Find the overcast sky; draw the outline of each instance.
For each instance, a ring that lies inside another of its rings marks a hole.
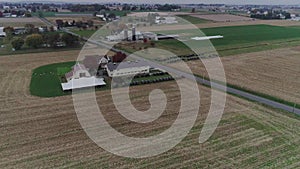
[[[48,1],[65,2],[81,3],[79,2],[86,3],[97,3],[112,2],[131,3],[164,3],[162,4],[169,3],[177,3],[181,4],[185,3],[212,3],[231,4],[255,4],[274,5],[299,5],[300,1],[298,0],[36,0],[37,2],[41,2],[45,1],[50,2]],[[21,0],[0,0],[0,2],[6,1],[7,2],[18,2],[20,1],[25,2],[27,1]],[[28,0],[31,2],[35,2],[35,0]]]

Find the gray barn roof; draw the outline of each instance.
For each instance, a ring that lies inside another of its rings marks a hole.
[[[115,63],[111,63],[111,62],[107,64],[107,69],[109,69],[111,71],[122,69],[137,67],[139,67],[150,66],[150,65],[143,61],[126,61],[128,62]]]

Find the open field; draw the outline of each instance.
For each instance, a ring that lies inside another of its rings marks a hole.
[[[230,84],[238,86],[242,88],[273,96],[290,102],[300,104],[300,78],[299,80],[300,69],[299,65],[300,63],[299,54],[300,52],[299,47],[287,48],[244,54],[221,58],[225,70],[227,81]],[[207,74],[201,61],[196,60],[187,62],[189,66],[190,66],[194,73],[202,76]],[[205,60],[209,62],[214,62],[215,58],[207,59]],[[177,67],[179,66],[176,63],[172,66]]]
[[[174,30],[179,30],[194,29],[195,27],[202,28],[213,28],[218,27],[237,26],[256,25],[262,25],[260,24],[275,26],[282,26],[286,27],[295,26],[300,26],[300,22],[295,21],[283,20],[255,20],[253,21],[247,21],[227,22],[216,22],[196,24],[194,26],[181,24],[175,25],[177,26],[171,25],[159,25],[148,27],[144,27],[140,30],[147,31],[155,31]]]
[[[204,19],[196,17],[195,17],[192,15],[176,15],[179,17],[188,21],[193,24],[198,24],[209,23],[212,21]]]
[[[228,22],[245,21],[250,21],[254,20],[252,18],[240,16],[227,14],[213,14],[209,15],[193,15],[191,16],[196,17],[202,19],[209,20],[217,22]]]
[[[0,18],[0,27],[12,26],[13,27],[23,27],[27,24],[32,24],[36,26],[42,26],[47,25],[38,18],[36,17],[31,17],[29,18]]]
[[[299,42],[300,34],[300,30],[287,27],[283,27],[266,25],[254,25],[250,26],[241,26],[227,27],[213,28],[201,29],[207,36],[221,35],[225,37],[221,39],[215,39],[211,40],[212,43],[217,50],[221,55],[229,55],[226,53],[233,54],[238,54],[238,50],[245,48],[244,49],[245,53],[255,52],[255,49],[252,48],[258,47],[259,48],[263,46],[268,47],[273,44],[285,42],[284,47],[288,46],[287,40],[295,40]],[[240,53],[244,53],[243,51]]]
[[[292,46],[298,46],[300,39],[300,29],[295,27],[269,26],[271,25],[249,25],[245,26],[218,27],[214,28],[204,28],[200,30],[207,36],[214,36],[219,35],[224,36],[224,38],[218,39],[213,39],[210,41],[219,53],[221,56],[225,56],[245,53],[249,53],[259,51],[267,50]],[[176,34],[180,36],[179,40],[180,39],[188,38],[189,40],[191,35],[196,35],[200,36],[198,30],[194,28],[195,29],[155,31],[158,33],[167,34]],[[206,41],[194,41],[193,44],[197,45],[202,46],[209,43]],[[169,40],[174,41],[173,46],[177,40]],[[177,46],[181,46],[179,43]],[[172,46],[169,47],[172,48]]]
[[[155,157],[144,159],[132,159],[115,156],[105,151],[92,142],[83,131],[75,114],[71,96],[66,96],[54,98],[40,98],[29,95],[29,84],[32,70],[42,65],[60,62],[66,62],[75,60],[79,51],[5,56],[0,58],[0,75],[1,79],[0,84],[0,117],[1,121],[0,130],[0,168],[33,168],[37,167],[52,168],[60,168],[64,167],[77,168],[177,168],[185,167],[190,168],[293,168],[299,167],[300,118],[255,104],[232,96],[228,96],[225,113],[217,130],[209,141],[203,144],[198,144],[198,137],[210,103],[209,98],[209,88],[199,86],[201,93],[201,109],[194,127],[183,141],[170,151]],[[157,120],[152,123],[143,125],[129,122],[120,116],[112,105],[109,91],[97,92],[96,94],[101,110],[105,111],[104,115],[111,125],[121,132],[131,136],[152,135],[169,127],[178,114],[176,107],[180,102],[177,88],[173,81],[154,85],[138,86],[131,89],[132,103],[140,110],[149,109],[148,95],[151,90],[159,88],[166,92],[167,98],[172,98],[167,105],[167,111]]]

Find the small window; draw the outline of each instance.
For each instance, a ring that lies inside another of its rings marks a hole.
[[[86,77],[86,75],[87,74],[83,73],[78,74],[81,76],[79,77]]]

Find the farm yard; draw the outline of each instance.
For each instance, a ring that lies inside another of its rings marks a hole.
[[[78,55],[79,50],[72,51],[2,56],[0,62],[0,78],[0,101],[1,134],[0,141],[0,168],[31,168],[39,166],[47,168],[61,168],[65,167],[74,168],[115,168],[119,167],[130,168],[177,168],[181,166],[203,168],[283,168],[287,167],[294,168],[299,167],[300,118],[286,113],[275,110],[228,95],[225,113],[219,126],[209,141],[203,144],[198,144],[198,138],[210,104],[210,88],[199,86],[201,93],[201,106],[198,118],[193,128],[185,139],[173,149],[161,155],[145,159],[132,159],[115,156],[100,148],[88,138],[82,129],[76,117],[71,95],[53,98],[41,98],[30,95],[29,88],[32,70],[43,65],[61,62],[69,62],[75,60]],[[145,110],[149,108],[148,95],[151,90],[159,88],[163,90],[170,99],[167,105],[167,111],[157,120],[152,123],[141,125],[124,120],[112,106],[112,101],[109,91],[100,91],[96,93],[97,99],[106,119],[119,131],[130,136],[142,135],[146,136],[154,134],[168,128],[176,117],[178,111],[175,107],[181,102],[175,82],[166,82],[153,85],[136,86],[131,89],[132,101],[138,110]]]
[[[226,57],[221,57],[222,62],[226,73],[227,83],[237,86],[241,88],[272,96],[288,101],[292,103],[296,103],[300,104],[300,89],[299,91],[300,80],[298,76],[300,72],[300,68],[298,65],[300,64],[299,55],[299,47],[294,47],[290,48],[286,48],[250,53],[237,55]],[[200,60],[195,60],[187,62],[187,63],[194,73],[198,75],[208,77],[203,65]],[[215,58],[205,59],[206,62],[214,62]],[[177,68],[180,64],[173,63],[173,66]],[[216,74],[219,72],[215,72]]]
[[[75,60],[70,62],[63,62],[45,65],[44,65],[33,70],[31,79],[30,84],[30,94],[35,96],[44,97],[55,97],[67,95],[71,95],[73,91],[63,91],[61,86],[62,80],[66,73],[70,72],[72,67],[76,64]],[[140,85],[174,80],[168,73],[161,72],[156,70],[155,73],[147,76],[134,77],[130,85],[134,86],[136,85]],[[111,78],[104,77],[106,84],[107,85],[95,88],[98,91],[107,90],[111,89]],[[122,87],[120,86],[114,86],[117,87]]]
[[[5,27],[9,26],[16,27],[23,27],[27,24],[32,24],[38,27],[39,26],[45,26],[47,25],[38,18],[36,17],[31,17],[29,18],[0,18],[0,27]]]

